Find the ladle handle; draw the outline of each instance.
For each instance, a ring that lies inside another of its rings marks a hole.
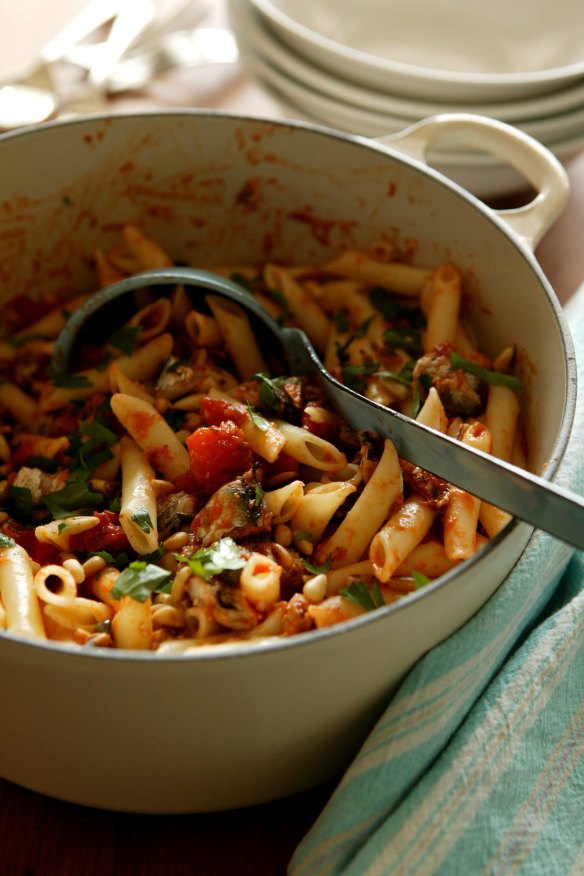
[[[311,373],[320,379],[331,403],[355,430],[374,432],[393,441],[399,456],[447,481],[578,548],[584,548],[584,498],[560,488],[551,482],[467,446],[384,406],[373,402],[340,383],[323,366],[304,332],[296,328],[281,328],[257,300],[236,283],[203,270],[176,267],[147,271],[127,278],[95,293],[74,312],[63,328],[54,345],[52,363],[56,371],[66,371],[72,350],[86,321],[103,306],[134,290],[160,284],[180,284],[197,287],[203,296],[208,291],[225,297],[257,317],[283,346],[293,373]]]
[[[522,207],[498,210],[490,208],[493,213],[506,224],[516,238],[532,250],[566,206],[569,193],[569,181],[565,170],[553,153],[532,137],[517,128],[489,117],[463,113],[444,113],[422,120],[395,134],[375,139],[379,143],[389,146],[392,150],[426,164],[430,147],[447,138],[479,151],[491,153],[514,167],[533,187],[537,193],[533,200]]]

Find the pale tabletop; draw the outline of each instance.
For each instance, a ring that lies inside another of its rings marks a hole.
[[[215,814],[168,816],[131,815],[92,810],[44,797],[0,779],[0,873],[15,876],[98,876],[105,874],[140,876],[196,874],[252,876],[276,876],[284,873],[294,848],[313,823],[333,790],[332,784],[289,799],[248,809]],[[241,70],[224,70],[202,77],[182,74],[178,81],[168,77],[141,96],[118,102],[117,109],[177,105],[209,107],[253,115],[279,117],[283,115],[274,101]],[[562,304],[566,302],[584,280],[584,152],[567,166],[572,187],[568,206],[537,248],[536,255]],[[81,7],[81,0],[26,0],[23,4],[0,0],[0,73],[26,61],[67,19],[68,12]],[[520,200],[520,194],[495,206],[513,206]],[[212,14],[223,24],[223,13],[220,7]]]

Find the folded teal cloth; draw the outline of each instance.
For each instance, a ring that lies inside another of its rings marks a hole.
[[[574,876],[584,874],[584,556],[540,531],[533,536],[518,563],[496,594],[465,626],[421,659],[408,675],[346,773],[314,827],[298,847],[289,868],[290,876],[423,876],[517,876]],[[584,494],[584,286],[565,308],[577,353],[579,391],[575,428],[557,479],[558,483]]]

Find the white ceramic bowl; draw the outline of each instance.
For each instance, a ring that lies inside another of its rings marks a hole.
[[[470,100],[509,100],[552,91],[584,76],[584,7],[576,0],[560,0],[551,7],[545,0],[494,0],[489,5],[452,0],[445,0],[438,6],[429,0],[365,0],[358,4],[343,0],[314,3],[309,0],[251,0],[280,38],[302,56],[337,75],[365,85],[423,99]]]
[[[476,101],[469,97],[466,101],[454,100],[454,94],[450,94],[439,100],[433,100],[425,95],[419,98],[399,94],[392,90],[390,79],[380,88],[366,87],[351,78],[352,68],[349,64],[336,74],[320,66],[317,60],[313,61],[299,54],[273,31],[251,0],[229,0],[228,7],[230,24],[245,55],[246,67],[251,58],[311,90],[316,90],[329,98],[389,116],[397,116],[413,121],[442,112],[463,112],[479,113],[514,124],[524,121],[546,119],[584,107],[584,77],[579,77],[560,89],[515,100],[487,101]]]
[[[408,127],[413,122],[406,117],[377,112],[330,97],[285,75],[266,62],[240,39],[240,52],[247,71],[277,103],[287,118],[329,125],[350,134],[358,134],[381,140]],[[517,193],[525,187],[525,178],[514,168],[491,154],[476,150],[465,150],[454,141],[437,146],[429,161],[437,169],[475,195],[488,201]],[[570,162],[584,147],[584,108],[554,118],[521,125],[521,129],[532,136],[547,135],[542,141],[564,163]]]
[[[384,146],[321,128],[203,112],[178,111],[81,119],[17,132],[0,138],[0,260],[3,298],[40,288],[45,294],[65,283],[80,290],[92,283],[84,257],[99,242],[108,247],[121,223],[138,223],[178,260],[199,264],[264,260],[268,245],[271,258],[303,263],[320,262],[343,245],[363,246],[390,228],[404,241],[417,241],[416,260],[423,265],[453,259],[465,275],[472,314],[484,349],[494,352],[513,340],[532,364],[524,414],[532,467],[552,478],[564,452],[573,416],[575,371],[571,344],[560,307],[531,250],[566,202],[567,182],[561,167],[542,147],[502,125],[466,116],[431,119]],[[266,644],[216,646],[180,656],[78,648],[1,634],[2,716],[0,723],[0,776],[34,790],[77,803],[136,812],[197,812],[254,804],[299,791],[337,774],[347,764],[400,679],[422,654],[463,624],[492,594],[521,554],[532,529],[515,521],[473,559],[404,600],[335,627]],[[531,204],[510,214],[497,214],[424,165],[423,159],[433,137],[451,127],[471,142],[485,141],[523,167],[540,194]],[[308,211],[326,219],[330,232],[326,240],[297,216]],[[237,196],[251,178],[259,195],[254,210]]]
[[[349,133],[379,138],[395,133],[426,116],[454,109],[454,104],[433,103],[386,94],[359,86],[330,74],[297,55],[270,33],[249,0],[231,0],[229,7],[230,20],[236,34],[242,61],[246,70],[276,102],[288,118],[325,124]],[[525,101],[471,106],[468,110],[513,123],[548,146],[561,161],[568,162],[581,150],[584,137],[584,78],[581,83],[562,91]],[[436,168],[477,196],[488,200],[514,194],[526,185],[520,173],[487,153],[465,151],[454,143],[441,146],[431,160]]]

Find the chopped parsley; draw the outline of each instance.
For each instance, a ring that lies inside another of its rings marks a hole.
[[[5,496],[6,506],[15,518],[24,522],[32,522],[33,516],[32,491],[28,488],[11,485],[8,489]]]
[[[348,359],[348,349],[353,342],[354,341],[365,336],[374,317],[373,315],[366,318],[350,336],[345,340],[343,344],[336,343],[336,350],[337,356],[341,365],[345,364]]]
[[[125,326],[114,332],[109,338],[108,343],[125,355],[131,356],[134,351],[139,335],[142,330],[142,326]]]
[[[423,352],[422,347],[421,330],[409,326],[404,327],[395,327],[389,328],[384,331],[383,336],[385,346],[391,349],[400,349],[405,351],[416,357],[420,356]]]
[[[16,546],[16,542],[13,538],[2,533],[0,533],[0,549],[10,548]]]
[[[118,439],[115,433],[111,430],[102,416],[98,414],[91,420],[82,421],[77,432],[71,437],[70,450],[73,458],[70,470],[76,474],[76,479],[87,476],[100,464],[114,458],[110,448]]]
[[[487,369],[476,363],[469,360],[454,351],[451,354],[451,364],[453,368],[463,370],[492,385],[503,386],[515,390],[521,389],[522,384],[520,379],[512,375]]]
[[[308,559],[304,558],[303,563],[305,567],[308,572],[315,575],[320,574],[325,574],[331,569],[332,565],[332,557],[329,556],[327,560],[323,563],[319,565],[311,563]]]
[[[416,570],[412,570],[412,577],[416,590],[430,583],[431,579],[424,574]]]
[[[380,362],[373,362],[368,364],[356,365],[344,365],[341,369],[341,374],[343,383],[357,392],[364,392],[367,388],[367,381],[361,378],[377,373],[379,368]]]
[[[99,557],[105,561],[109,565],[119,568],[123,568],[128,565],[129,559],[128,555],[124,552],[122,552],[114,556],[106,550],[102,550],[88,553],[88,557],[92,557],[94,556]],[[143,560],[147,560],[146,556]]]
[[[392,293],[381,287],[376,287],[371,290],[369,297],[370,302],[382,315],[387,322],[403,321],[413,328],[422,328],[425,323],[425,317],[419,308],[410,306],[396,298]]]
[[[366,611],[372,611],[385,605],[385,601],[381,592],[378,582],[376,580],[370,588],[362,581],[353,582],[340,591],[340,595],[356,604]]]
[[[76,374],[69,375],[57,369],[50,364],[46,369],[46,374],[55,386],[66,388],[88,388],[94,385],[85,375],[80,374]]]
[[[242,555],[238,546],[232,538],[224,537],[212,546],[200,549],[191,557],[176,555],[178,561],[187,563],[192,573],[207,580],[226,571],[234,571],[243,568],[246,562]]]
[[[59,468],[57,461],[53,458],[37,455],[32,455],[26,459],[25,464],[30,467],[39,469],[44,472],[49,473],[55,473]]]
[[[260,431],[265,432],[269,430],[270,426],[269,421],[259,414],[249,402],[247,404],[248,415],[250,420]]]
[[[335,314],[334,319],[335,327],[337,331],[341,334],[348,332],[349,328],[349,319],[347,313],[344,311],[340,311]]]
[[[78,480],[68,482],[62,489],[48,494],[43,497],[43,501],[47,508],[55,519],[70,516],[72,511],[76,513],[101,507],[104,502],[103,494],[92,491],[85,482]]]
[[[282,387],[285,383],[297,382],[297,378],[283,377],[271,378],[267,374],[259,372],[253,375],[251,379],[258,381],[260,383],[259,392],[259,398],[260,402],[267,410],[272,411],[281,416],[287,409],[291,403]]]
[[[147,534],[153,529],[153,524],[150,516],[146,508],[141,508],[131,515],[131,519],[141,530]]]
[[[130,563],[120,574],[110,592],[113,598],[120,599],[126,595],[137,601],[143,603],[153,592],[160,592],[168,588],[172,573],[157,566],[140,560]]]
[[[422,373],[417,379],[414,384],[412,416],[415,420],[416,419],[423,405],[423,396],[421,390],[422,388],[427,393],[432,385],[432,381],[430,375],[426,373]]]

